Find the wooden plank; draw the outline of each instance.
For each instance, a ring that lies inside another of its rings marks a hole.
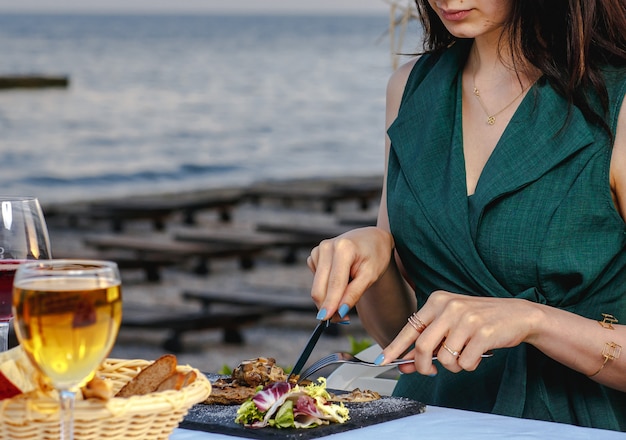
[[[379,200],[382,193],[382,178],[381,181],[338,184],[333,187],[336,192],[336,200],[344,200],[355,199],[359,201],[360,207],[363,211],[368,209],[372,199]]]
[[[289,264],[293,264],[296,260],[297,251],[302,248],[310,248],[318,244],[317,237],[309,235],[278,232],[267,232],[252,230],[241,230],[222,228],[217,229],[199,228],[177,228],[172,231],[173,236],[178,240],[198,243],[231,244],[242,245],[261,246],[265,249],[280,248],[286,248],[286,252],[282,262]]]
[[[284,233],[295,234],[299,236],[303,239],[305,238],[311,240],[316,243],[324,239],[336,237],[352,229],[350,226],[337,224],[320,225],[304,224],[296,223],[260,222],[255,226],[258,231],[274,233]]]
[[[298,184],[290,182],[272,183],[274,184],[260,183],[253,186],[247,191],[247,198],[257,204],[266,199],[272,199],[281,201],[285,205],[290,205],[296,202],[306,201],[307,202],[322,202],[324,207],[324,211],[330,213],[334,211],[334,204],[337,199],[337,195],[330,185],[323,182],[312,182],[309,184]]]
[[[68,258],[91,259],[108,260],[117,263],[120,270],[132,270],[136,269],[143,270],[148,282],[159,282],[161,279],[160,272],[161,268],[175,265],[180,263],[180,258],[176,256],[160,255],[144,255],[140,257],[123,251],[113,250],[106,250],[102,251],[86,249],[78,251],[55,251],[54,258]]]
[[[183,292],[181,296],[184,300],[200,302],[205,313],[209,313],[214,305],[223,304],[266,308],[271,311],[270,313],[294,312],[305,313],[312,317],[317,313],[317,309],[310,296],[295,292],[287,292],[277,293],[264,290],[248,291],[235,291],[227,292],[199,290],[188,290]],[[333,324],[325,332],[330,336],[338,336],[340,333],[340,325]]]
[[[164,231],[166,222],[173,213],[172,209],[166,209],[155,207],[148,209],[135,208],[127,206],[116,206],[115,203],[109,205],[91,205],[83,216],[87,217],[92,220],[110,221],[111,225],[111,230],[117,232],[122,232],[124,228],[124,224],[129,221],[136,220],[148,220],[152,222],[154,230],[159,231]]]
[[[52,76],[30,75],[21,75],[7,76],[0,76],[0,89],[23,88],[44,88],[53,87],[66,88],[69,84],[69,78],[66,76]]]
[[[281,293],[273,293],[261,290],[257,291],[239,291],[231,292],[199,290],[187,290],[182,293],[182,299],[190,301],[196,301],[201,303],[205,312],[209,310],[213,304],[228,304],[250,306],[257,306],[271,309],[276,312],[287,311],[303,312],[311,314],[316,312],[316,307],[310,296],[306,296],[299,293],[291,294],[287,292]]]
[[[218,313],[205,311],[193,313],[187,312],[174,313],[170,310],[163,310],[136,305],[124,304],[122,328],[135,328],[165,330],[169,330],[170,334],[163,343],[163,347],[169,351],[176,352],[182,352],[185,348],[182,340],[184,333],[214,329],[223,329],[223,343],[234,344],[242,344],[245,340],[239,331],[243,327],[257,322],[263,317],[268,315],[270,311],[260,308],[235,307],[228,311],[223,311]]]
[[[83,238],[85,245],[101,250],[123,250],[133,252],[139,259],[152,258],[166,258],[175,257],[180,259],[199,258],[200,262],[196,270],[198,274],[208,274],[208,260],[215,258],[226,258],[239,257],[242,269],[251,269],[254,264],[253,258],[263,250],[263,246],[255,245],[242,245],[219,243],[195,243],[173,240],[166,236],[136,236],[115,234],[109,235],[101,235],[87,236]]]
[[[268,247],[277,246],[289,245],[298,243],[299,237],[295,235],[286,233],[267,233],[251,230],[243,230],[220,228],[173,228],[171,232],[174,238],[178,240],[196,242],[213,243],[246,244],[264,246]]]
[[[308,179],[284,181],[276,181],[258,182],[249,188],[247,192],[247,198],[257,203],[263,199],[277,199],[287,203],[292,203],[298,201],[319,201],[324,203],[324,210],[329,213],[334,211],[335,202],[354,199],[359,201],[362,209],[367,209],[371,199],[379,199],[382,191],[382,176],[370,177],[338,180],[328,179]]]
[[[97,235],[87,236],[83,238],[84,244],[100,249],[120,249],[134,251],[143,254],[168,254],[180,256],[193,255],[198,255],[210,257],[223,257],[251,253],[255,253],[263,248],[259,245],[246,245],[197,243],[185,242],[178,240],[173,240],[168,237],[124,235],[104,235]]]
[[[337,216],[337,224],[344,226],[349,226],[354,228],[359,227],[369,226],[373,226],[377,224],[377,213],[361,212],[355,212],[353,213],[347,213],[341,214]]]
[[[195,215],[198,211],[207,210],[218,210],[221,221],[228,222],[232,220],[232,210],[243,200],[244,194],[242,189],[221,189],[174,196],[142,197],[93,202],[89,206],[88,216],[95,219],[111,219],[113,231],[122,231],[124,221],[143,219],[152,221],[156,230],[163,230],[166,220],[175,213],[182,213],[184,217],[184,223],[190,225],[195,224]]]

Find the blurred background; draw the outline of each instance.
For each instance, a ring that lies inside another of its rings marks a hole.
[[[0,185],[4,193],[37,195],[43,203],[138,194],[181,191],[230,185],[244,185],[259,179],[383,173],[383,155],[385,86],[393,65],[389,35],[391,3],[383,0],[209,0],[205,1],[177,0],[111,0],[106,2],[70,0],[0,0],[0,30],[1,50],[0,75],[50,75],[68,78],[68,87],[33,90],[13,89],[0,92],[0,151],[2,166]],[[406,51],[413,52],[418,42],[414,30],[409,30]]]
[[[293,363],[315,324],[315,308],[310,296],[311,274],[304,261],[314,244],[351,228],[374,223],[384,167],[384,123],[385,89],[389,75],[403,58],[395,54],[416,52],[420,34],[408,8],[411,0],[107,0],[0,0],[0,189],[5,194],[38,196],[46,212],[54,257],[84,257],[116,260],[122,269],[124,312],[122,328],[111,357],[153,359],[167,351],[178,353],[179,361],[212,373],[256,356],[273,356],[285,367]],[[310,361],[331,351],[358,351],[371,343],[355,315],[351,324],[323,337]],[[56,80],[36,87],[9,87],[12,80],[26,77]],[[200,295],[191,301],[185,294],[191,291]]]

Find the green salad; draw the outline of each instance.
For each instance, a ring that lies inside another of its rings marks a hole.
[[[249,428],[260,428],[268,426],[279,428],[310,428],[331,423],[344,423],[349,420],[348,409],[344,405],[330,402],[330,395],[326,388],[326,382],[324,378],[320,378],[317,382],[306,386],[293,385],[287,382],[278,382],[258,389],[254,396],[242,404],[238,410],[235,422]]]

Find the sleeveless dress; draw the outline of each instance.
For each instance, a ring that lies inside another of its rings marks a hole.
[[[391,141],[387,181],[389,222],[397,250],[413,284],[419,305],[423,305],[431,291],[441,289],[468,295],[526,299],[565,310],[599,321],[606,312],[626,323],[626,225],[612,204],[609,182],[611,139],[603,129],[588,123],[576,108],[571,109],[546,81],[540,78],[523,99],[485,166],[473,195],[467,196],[462,139],[461,95],[461,70],[467,57],[471,41],[460,41],[440,55],[422,55],[409,77],[397,118],[388,131]],[[551,359],[527,343],[510,349],[498,349],[494,357],[483,361],[475,372],[452,373],[442,367],[434,378],[416,374],[402,375],[393,394],[419,400],[427,404],[593,427],[626,431],[626,393],[605,387]],[[605,73],[610,99],[610,126],[614,133],[619,111],[626,89],[626,69],[606,68]],[[606,332],[606,342],[611,340],[610,329]],[[598,352],[598,367],[604,360]]]

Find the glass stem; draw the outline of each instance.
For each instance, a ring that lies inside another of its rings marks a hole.
[[[3,352],[7,351],[8,349],[9,332],[10,322],[8,321],[1,321],[0,324],[0,351]]]
[[[75,392],[68,390],[60,390],[60,404],[61,408],[60,419],[60,440],[73,440],[73,418],[75,398]]]

